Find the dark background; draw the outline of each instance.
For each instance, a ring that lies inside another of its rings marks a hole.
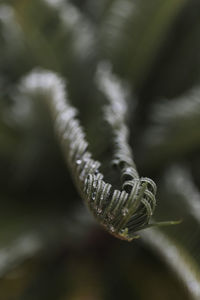
[[[199,269],[200,263],[200,191],[200,159],[199,155],[200,137],[200,90],[199,86],[200,66],[200,2],[196,0],[125,0],[80,1],[20,0],[0,1],[0,188],[0,299],[5,300],[65,300],[132,299],[139,300],[200,299]],[[101,229],[88,213],[73,184],[57,140],[54,135],[52,122],[45,106],[38,98],[34,102],[23,96],[19,89],[20,81],[34,68],[38,66],[56,72],[66,80],[70,102],[79,109],[79,117],[85,129],[92,153],[106,168],[110,166],[111,153],[101,111],[103,100],[96,87],[94,78],[98,62],[107,60],[112,64],[114,73],[127,84],[130,90],[129,109],[130,143],[133,149],[135,161],[141,176],[150,176],[158,185],[158,203],[155,216],[156,220],[184,220],[180,225],[153,230],[147,229],[140,239],[129,243],[115,239]]]

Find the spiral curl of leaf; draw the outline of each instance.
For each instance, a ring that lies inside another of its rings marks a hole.
[[[113,189],[112,185],[104,181],[104,176],[99,170],[101,163],[93,158],[89,150],[84,131],[77,117],[78,112],[69,102],[65,87],[64,81],[56,74],[45,70],[36,70],[26,77],[21,84],[21,90],[30,96],[39,94],[44,97],[54,119],[55,129],[63,148],[64,156],[71,172],[73,178],[81,196],[84,200],[89,209],[100,224],[113,235],[121,239],[130,241],[136,237],[135,232],[150,226],[149,222],[156,205],[155,193],[156,195],[156,184],[149,178],[140,178],[136,169],[135,163],[132,158],[132,151],[128,144],[128,129],[125,124],[125,116],[127,112],[127,105],[123,98],[118,97],[118,101],[114,101],[114,98],[109,96],[109,85],[118,85],[117,83],[113,83],[111,78],[102,73],[99,79],[100,84],[99,86],[107,96],[108,104],[104,110],[104,116],[111,127],[113,133],[114,149],[114,162],[120,167],[122,183],[122,190]]]

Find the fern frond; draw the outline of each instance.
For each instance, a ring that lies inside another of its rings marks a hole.
[[[169,31],[175,19],[186,3],[186,0],[176,0],[164,1],[160,0],[144,1],[115,0],[106,11],[101,26],[100,30],[102,38],[101,43],[102,50],[105,58],[110,60],[113,64],[116,70],[121,74],[131,79],[135,86],[139,85],[147,74],[155,60],[157,54],[160,49],[166,35]]]
[[[197,186],[195,185],[193,177],[190,171],[186,166],[178,164],[173,165],[166,171],[162,185],[162,194],[159,196],[165,197],[165,202],[161,208],[160,206],[159,213],[161,215],[167,211],[177,210],[176,209],[177,206],[180,214],[184,221],[180,227],[176,227],[174,231],[167,230],[167,233],[174,237],[187,251],[196,261],[199,266],[200,260],[199,251],[195,250],[200,248],[199,236],[200,218],[200,193]],[[165,212],[162,208],[165,207]]]
[[[188,255],[187,251],[182,247],[174,240],[168,237],[159,230],[157,229],[152,229],[147,233],[143,231],[142,236],[144,238],[144,242],[151,246],[154,251],[166,262],[168,266],[176,275],[183,284],[186,289],[189,293],[191,299],[198,300],[200,296],[200,281],[199,270],[197,265],[192,256]]]
[[[200,90],[198,86],[181,97],[171,100],[163,100],[161,103],[155,104],[150,114],[151,116],[152,125],[148,127],[144,135],[144,141],[145,153],[142,153],[145,163],[150,166],[153,162],[155,168],[156,164],[164,163],[166,157],[172,159],[180,156],[188,153],[195,149],[199,149],[200,143]]]
[[[122,190],[114,189],[111,184],[104,181],[104,176],[99,170],[101,165],[99,161],[95,160],[89,150],[84,131],[77,118],[77,111],[69,102],[65,89],[65,85],[62,79],[52,72],[41,70],[33,72],[25,78],[21,86],[22,91],[28,93],[28,95],[42,96],[49,107],[54,120],[56,132],[61,142],[65,158],[73,177],[75,183],[81,196],[94,216],[101,225],[113,235],[121,239],[131,241],[135,237],[135,232],[145,228],[149,226],[150,219],[154,211],[156,203],[155,195],[156,193],[156,185],[151,179],[147,178],[139,177],[135,164],[132,157],[132,152],[128,144],[128,136],[129,132],[125,122],[125,115],[127,111],[126,101],[122,97],[114,98],[108,95],[115,87],[109,74],[104,72],[99,75],[100,88],[107,94],[108,105],[104,108],[104,115],[112,129],[114,146],[114,160],[120,169],[122,181]],[[118,86],[119,92],[121,88]]]

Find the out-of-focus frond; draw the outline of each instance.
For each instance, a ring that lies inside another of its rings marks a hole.
[[[193,151],[199,149],[200,143],[200,92],[199,88],[195,88],[182,97],[169,101],[158,102],[151,110],[149,113],[151,120],[151,126],[148,126],[143,137],[145,153],[143,153],[143,163],[147,163],[151,167],[155,168],[161,164],[165,164],[168,161],[176,159]]]
[[[143,232],[142,235],[145,243],[152,247],[153,250],[159,255],[182,282],[184,286],[188,291],[191,299],[198,300],[200,296],[200,274],[199,269],[196,265],[191,256],[188,256],[187,252],[184,251],[184,248],[179,245],[173,240],[169,238],[157,229],[151,229],[147,232]]]
[[[187,250],[196,262],[196,264],[199,268],[200,262],[200,256],[198,250],[200,246],[199,236],[200,222],[200,194],[197,188],[193,182],[192,176],[189,171],[186,167],[177,166],[173,166],[169,168],[165,175],[160,194],[163,200],[163,205],[158,208],[158,213],[162,215],[168,212],[173,211],[174,214],[179,214],[183,221],[181,225],[176,227],[173,231],[168,228],[165,229],[167,233],[171,235],[175,239]]]
[[[112,2],[112,3],[105,13],[101,28],[101,33],[102,39],[101,44],[105,57],[110,59],[113,63],[115,70],[116,70],[130,79],[134,85],[141,84],[152,65],[166,35],[178,14],[184,6],[186,2],[185,0],[167,1],[158,0],[150,1],[125,1],[117,0]]]

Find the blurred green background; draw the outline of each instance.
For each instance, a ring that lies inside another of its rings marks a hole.
[[[68,1],[64,0],[0,0],[0,197],[0,300],[101,300],[124,299],[145,300],[200,299],[200,158],[199,154],[200,140],[200,2],[196,0],[103,0],[99,1],[85,0]],[[176,226],[144,231],[139,239],[129,243],[115,239],[101,229],[88,213],[73,184],[58,143],[54,135],[52,122],[45,106],[39,99],[32,100],[24,96],[19,89],[20,82],[34,67],[41,67],[56,72],[66,80],[70,102],[80,110],[79,117],[86,131],[92,152],[96,158],[103,162],[105,168],[110,167],[110,151],[101,111],[103,101],[96,87],[94,78],[98,63],[105,60],[112,64],[114,73],[130,88],[130,110],[129,125],[131,132],[130,144],[133,148],[134,156],[140,175],[152,177],[158,185],[158,205],[156,209],[156,220],[183,219],[182,223]]]

